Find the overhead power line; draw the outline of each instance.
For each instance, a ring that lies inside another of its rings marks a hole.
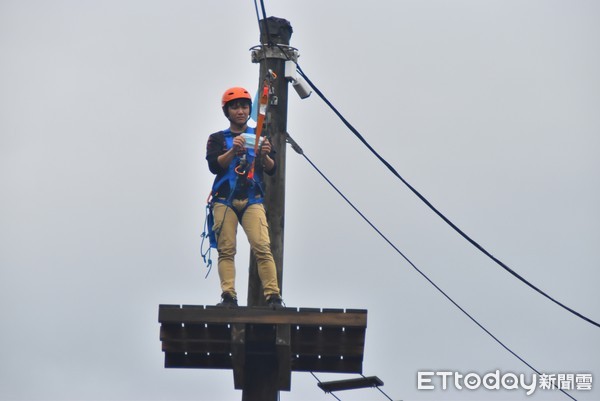
[[[600,324],[560,302],[530,282],[493,255],[482,246],[463,231],[441,212],[427,199],[400,175],[392,165],[383,158],[333,105],[307,76],[298,64],[296,64],[297,71],[317,94],[330,108],[340,119],[346,126],[388,169],[395,176],[406,186],[424,203],[446,223],[477,249],[519,280],[540,294],[576,316],[600,328]]]
[[[355,210],[364,221],[408,263],[416,271],[457,308],[474,323],[479,327],[502,347],[539,375],[541,375],[540,371],[534,367],[505,344],[462,307],[420,269],[389,239],[356,207],[335,185],[306,155],[300,146],[293,139],[289,134],[286,134],[287,140],[295,151],[302,156],[329,185],[348,203],[351,208]],[[559,388],[559,390],[571,399],[577,400],[564,390]]]
[[[260,0],[260,5],[262,13],[262,17],[264,22],[264,27],[265,31],[263,36],[265,36],[270,42],[271,38],[269,33],[269,29],[267,20],[267,16],[263,0]],[[257,0],[254,0],[255,9],[259,27],[259,31],[263,34],[263,25],[261,25],[259,13]]]
[[[436,208],[398,173],[364,138],[344,117],[312,82],[298,64],[294,61],[297,71],[306,81],[310,86],[364,145],[399,179],[422,201],[433,211],[464,238],[479,250],[521,281],[539,293],[570,312],[596,326],[600,327],[598,323],[586,317],[556,300],[526,280],[490,253],[454,224]],[[504,344],[450,297],[415,265],[360,212],[310,160],[296,143],[287,135],[288,139],[296,151],[304,157],[313,167],[364,220],[419,273],[432,285],[452,303],[499,344],[539,375],[541,373]],[[263,0],[260,0],[264,21],[264,27],[269,38],[267,19]],[[259,23],[259,30],[261,27],[257,4],[255,0],[256,15]],[[576,400],[572,396],[560,387],[559,390],[571,399]],[[280,46],[269,41],[268,45]],[[287,52],[281,51],[288,57]],[[319,380],[313,373],[315,379]],[[388,398],[387,394],[381,392]]]
[[[320,385],[322,383],[320,379],[312,372],[310,372],[311,374]],[[330,393],[330,395],[336,399],[336,400],[341,401],[333,392]]]

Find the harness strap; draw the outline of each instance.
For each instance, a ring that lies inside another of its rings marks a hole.
[[[254,149],[255,158],[252,162],[248,175],[248,179],[253,179],[254,175],[255,162],[256,158],[260,157],[259,148],[259,144],[262,131],[264,123],[268,102],[269,93],[270,85],[271,80],[276,79],[277,75],[270,69],[268,72],[267,78],[264,80],[261,95],[259,101],[259,107],[257,120],[257,124],[255,132],[256,135]]]
[[[264,196],[264,191],[261,184],[261,175],[253,175],[253,177],[238,174],[236,169],[240,160],[239,156],[236,155],[228,167],[227,172],[217,179],[215,179],[211,194],[214,197],[217,193],[218,188],[226,182],[229,184],[229,196],[226,204],[231,207],[231,200],[239,182],[239,179],[246,180],[249,186],[248,191],[248,198],[250,204],[262,202],[262,196]],[[231,149],[233,145],[233,137],[230,130],[228,129],[223,131],[227,149]],[[252,149],[248,149],[247,157],[253,166],[256,155]],[[255,132],[254,128],[249,127],[247,132],[251,134]],[[255,199],[258,194],[259,199]]]
[[[205,278],[207,278],[210,273],[212,268],[212,264],[211,253],[213,247],[216,248],[217,246],[215,233],[213,232],[212,228],[214,221],[212,214],[211,204],[209,202],[206,207],[206,213],[203,232],[201,235],[202,239],[200,247],[202,259],[207,268],[207,272]],[[204,244],[207,237],[209,241],[209,247],[204,251]]]
[[[245,175],[238,175],[236,170],[240,160],[240,156],[236,156],[227,168],[227,172],[222,176],[214,181],[211,191],[207,198],[206,214],[202,236],[201,249],[201,255],[208,270],[206,278],[212,269],[211,248],[218,248],[218,240],[223,223],[216,225],[212,211],[213,206],[215,202],[227,205],[226,214],[230,208],[235,213],[239,221],[241,221],[245,212],[250,205],[261,203],[263,202],[264,193],[260,180],[251,179]],[[250,186],[248,189],[248,203],[241,211],[233,207],[232,202],[240,176],[245,180],[247,179]],[[229,195],[225,198],[217,198],[217,191],[226,181],[229,185]],[[229,128],[223,131],[227,149],[231,149],[233,145],[233,137]],[[252,167],[257,154],[250,149],[247,153],[247,157],[251,157]],[[205,240],[209,241],[209,246],[205,250]],[[250,133],[254,132],[252,128],[249,128]],[[212,229],[216,226],[216,231]]]

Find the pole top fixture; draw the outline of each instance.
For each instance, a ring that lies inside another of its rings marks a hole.
[[[286,45],[276,44],[278,45],[270,45],[265,44],[261,45],[256,45],[249,49],[251,52],[251,59],[253,63],[259,63],[265,59],[276,59],[291,60],[297,62],[299,55],[298,51],[296,48]]]
[[[265,41],[270,43],[274,41],[277,43],[289,44],[293,31],[291,24],[288,20],[272,16],[265,19],[260,20],[259,23],[261,34],[261,41]]]

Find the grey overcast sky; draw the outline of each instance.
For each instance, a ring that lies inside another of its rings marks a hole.
[[[226,88],[240,85],[256,92],[259,66],[251,63],[249,48],[260,42],[254,4],[251,0],[0,0],[0,400],[241,400],[230,371],[164,369],[157,318],[159,304],[215,304],[220,298],[216,269],[206,278],[199,250],[206,198],[213,180],[204,160],[207,135],[228,126],[220,110],[220,96]],[[560,301],[596,321],[600,321],[600,74],[600,2],[580,0],[438,0],[366,1],[265,0],[266,14],[290,20],[294,30],[290,44],[299,49],[301,68],[363,135],[403,176],[461,228],[524,277]],[[287,164],[286,232],[283,295],[287,306],[369,309],[363,374],[381,377],[385,393],[395,400],[568,400],[561,392],[538,390],[528,397],[523,390],[449,389],[418,390],[418,371],[486,374],[497,371],[531,376],[533,371],[497,344],[435,290],[361,220],[300,156],[289,150]],[[600,329],[570,314],[525,286],[465,242],[417,199],[359,143],[316,95],[302,101],[290,90],[288,130],[318,167],[424,272],[497,337],[543,374],[592,374],[592,390],[569,391],[578,400],[600,400]],[[291,392],[281,392],[281,400],[330,400],[309,373],[293,373]],[[240,233],[238,286],[241,300],[246,300],[248,247]],[[385,400],[375,389],[338,393],[341,400]],[[356,376],[321,374],[320,380],[338,380]]]

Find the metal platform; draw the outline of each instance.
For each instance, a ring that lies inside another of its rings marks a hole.
[[[290,391],[291,371],[331,372],[336,373],[362,373],[367,317],[367,310],[288,308],[273,310],[266,307],[249,307],[223,308],[211,306],[159,305],[160,338],[165,356],[165,368],[233,369],[235,389],[243,389],[250,369],[259,368],[261,364],[276,364],[278,389]]]

